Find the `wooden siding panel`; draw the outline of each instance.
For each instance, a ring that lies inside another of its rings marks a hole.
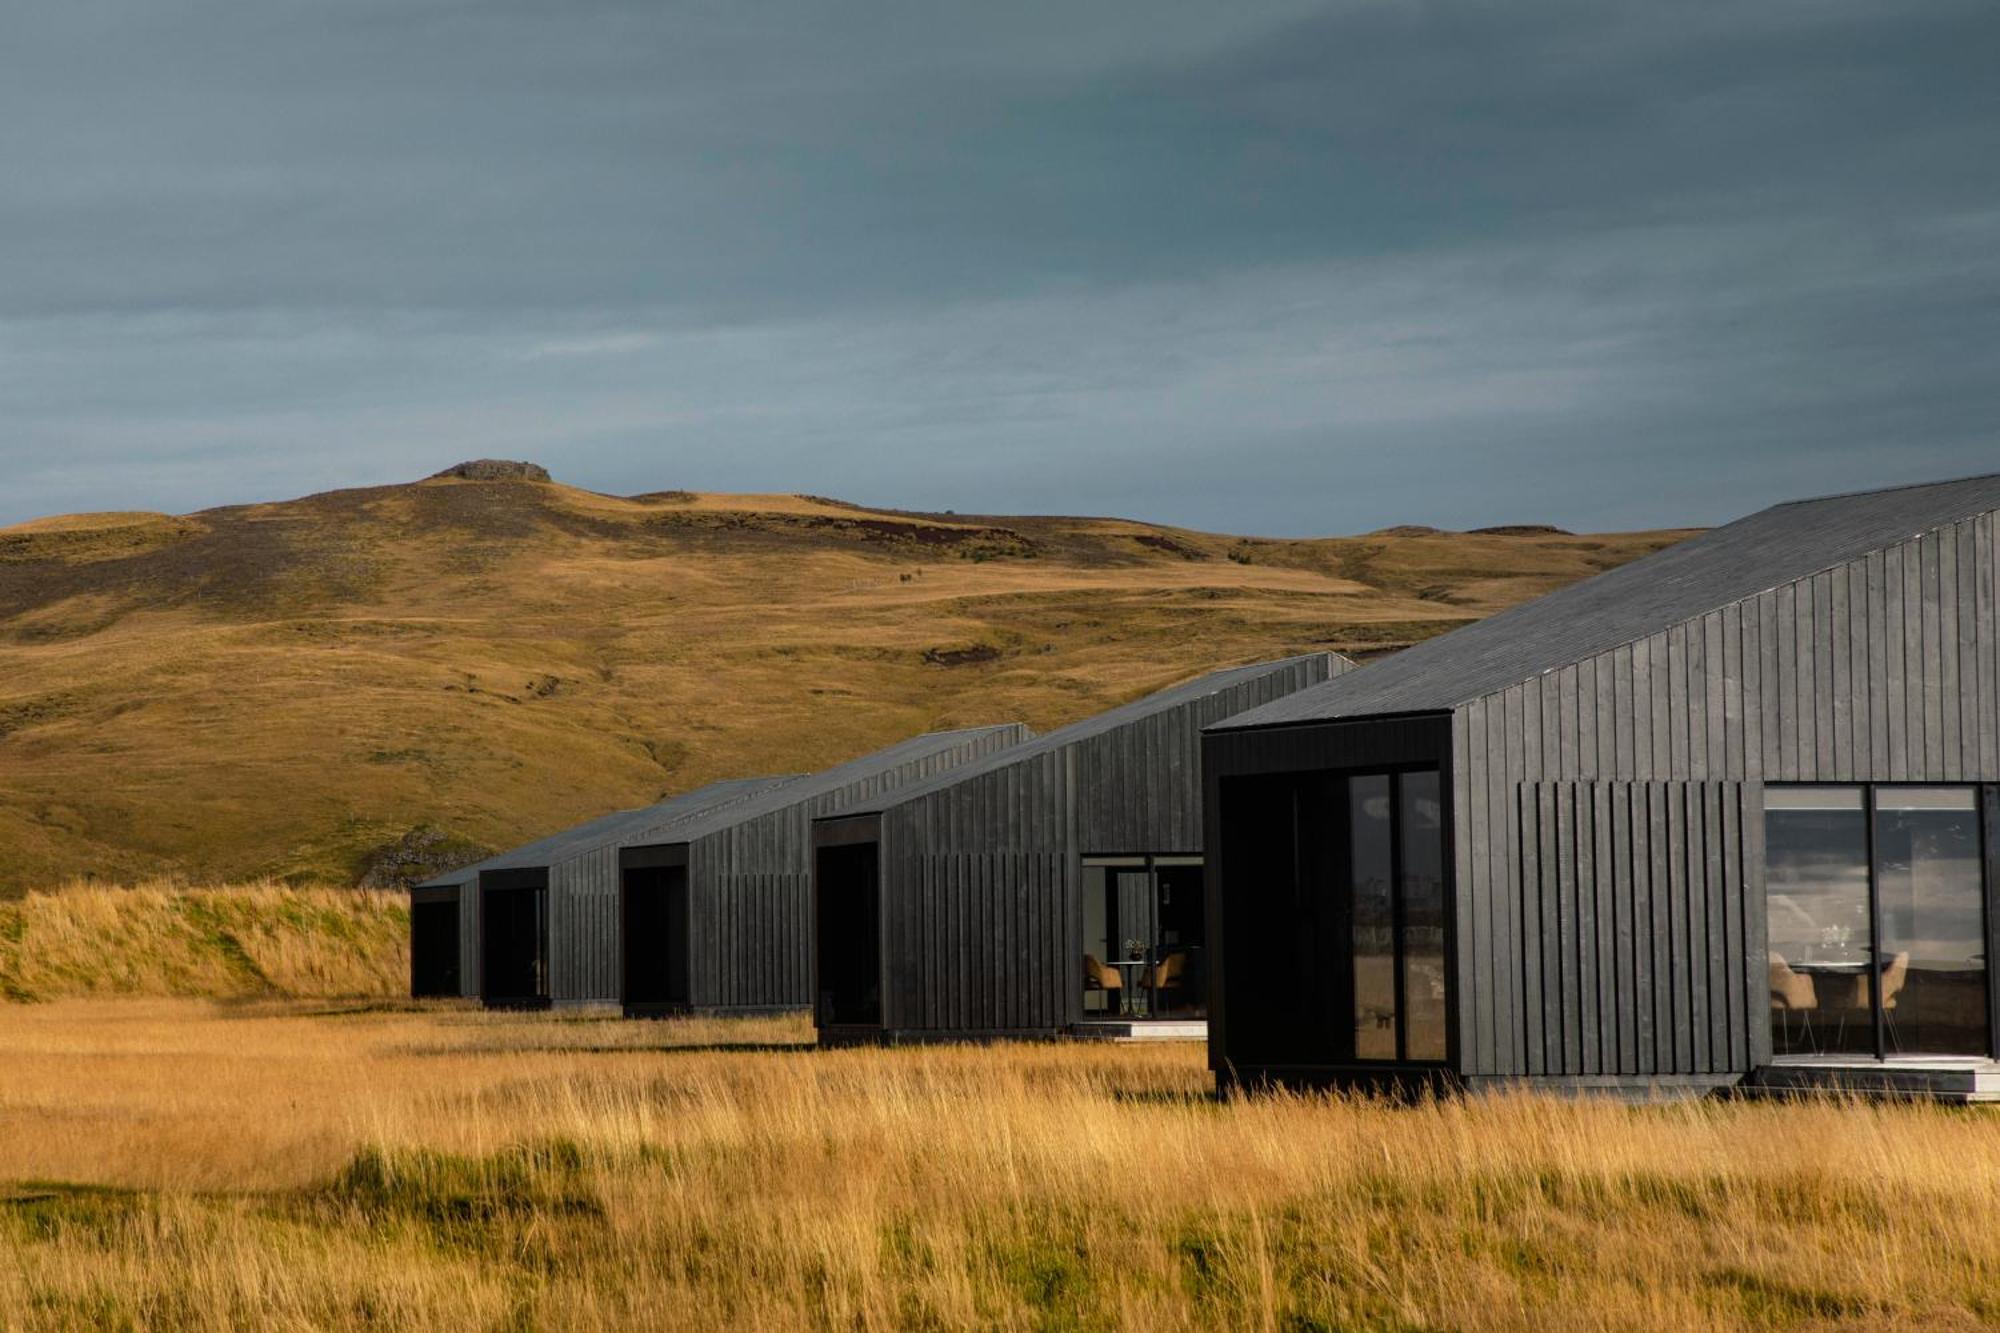
[[[1827,622],[1821,631],[1821,641],[1827,656],[1826,685],[1827,709],[1830,715],[1829,743],[1823,747],[1824,761],[1818,772],[1823,779],[1836,779],[1853,771],[1854,755],[1853,699],[1849,634],[1850,618],[1847,571],[1843,569],[1820,576],[1826,591]]]
[[[1490,704],[1484,700],[1454,715],[1452,787],[1454,838],[1453,848],[1456,952],[1459,974],[1465,981],[1457,990],[1457,1019],[1462,1045],[1461,1057],[1472,1072],[1489,1073],[1495,1070],[1496,1013],[1499,1006],[1493,975],[1500,951],[1493,946],[1493,893],[1486,875],[1485,850],[1492,845],[1487,804],[1484,798]]]
[[[1617,1016],[1616,1073],[1631,1074],[1637,1073],[1639,1033],[1638,1010],[1641,983],[1636,970],[1632,827],[1631,822],[1631,785],[1628,781],[1604,784],[1601,798],[1607,809],[1610,845],[1613,935],[1614,1000]]]
[[[1775,719],[1779,740],[1777,772],[1786,780],[1798,780],[1802,728],[1806,725],[1799,706],[1799,589],[1791,584],[1777,589],[1776,616],[1773,626],[1777,643],[1777,711]]]
[[[1885,683],[1884,706],[1887,717],[1888,761],[1886,768],[1891,780],[1902,781],[1911,777],[1909,712],[1906,679],[1907,649],[1906,645],[1904,551],[1898,546],[1884,550],[1882,572],[1884,608],[1883,626]]]
[[[1977,756],[1973,771],[1980,777],[2000,772],[2000,671],[1996,671],[1996,651],[2000,651],[2000,635],[1993,631],[2000,618],[2000,609],[1996,609],[1994,555],[1996,549],[1994,515],[1981,515],[1972,526],[1971,562],[1975,571],[1975,615],[1969,631],[1973,637],[1976,666],[1973,675],[1978,723]]]
[[[1555,865],[1550,879],[1556,890],[1556,937],[1558,946],[1559,994],[1562,1029],[1562,1068],[1567,1072],[1583,1072],[1584,1020],[1582,1000],[1583,964],[1581,899],[1577,850],[1577,825],[1574,803],[1577,784],[1565,781],[1552,789]]]
[[[1705,640],[1703,684],[1704,689],[1703,710],[1707,733],[1701,779],[1737,771],[1730,757],[1731,692],[1736,674],[1732,664],[1730,634],[1735,622],[1733,608],[1703,617],[1702,628]]]
[[[1768,591],[1754,599],[1757,613],[1760,660],[1759,713],[1762,742],[1760,772],[1778,776],[1782,770],[1783,732],[1778,719],[1783,706],[1782,673],[1777,598],[1776,591]]]
[[[1835,772],[1836,724],[1833,703],[1832,671],[1834,652],[1831,599],[1832,580],[1829,572],[1823,571],[1810,579],[1812,618],[1810,625],[1805,628],[1812,656],[1812,669],[1802,681],[1814,720],[1813,744],[1801,755],[1801,773],[1818,777]]]
[[[1855,775],[1870,770],[1873,751],[1873,719],[1870,704],[1872,696],[1868,630],[1870,622],[1868,578],[1866,562],[1853,562],[1846,568],[1847,612],[1848,705],[1851,730],[1850,766],[1840,775],[1843,780],[1852,780]]]
[[[1964,757],[1964,731],[1960,701],[1960,678],[1963,647],[1959,630],[1962,609],[1958,533],[1954,527],[1939,533],[1939,651],[1941,750],[1941,776],[1948,781],[1961,781],[1967,772]]]

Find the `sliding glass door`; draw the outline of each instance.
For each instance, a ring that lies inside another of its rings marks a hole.
[[[1775,1054],[1891,1057],[1902,1054],[1988,1055],[1991,1049],[1984,863],[1979,789],[1972,786],[1771,786],[1766,789],[1766,876],[1771,1018]]]
[[[1082,1010],[1086,1019],[1133,1018],[1196,1019],[1206,1015],[1207,962],[1202,858],[1191,856],[1131,856],[1127,857],[1086,857],[1083,864],[1082,909],[1083,967]]]
[[[1439,770],[1424,768],[1367,772],[1314,772],[1226,779],[1221,786],[1223,836],[1227,850],[1227,979],[1231,1046],[1248,1058],[1281,1057],[1300,1064],[1433,1064],[1447,1061],[1449,996],[1445,815]]]
[[[1439,775],[1434,769],[1399,773],[1359,774],[1346,778],[1346,865],[1335,869],[1334,891],[1349,902],[1354,1056],[1357,1061],[1439,1062],[1446,1057],[1442,816]]]

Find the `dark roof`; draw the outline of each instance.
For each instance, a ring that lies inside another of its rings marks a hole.
[[[1447,710],[1613,648],[1634,642],[1711,611],[1948,524],[2000,508],[2000,474],[1804,500],[1774,506],[1598,576],[1404,650],[1391,657],[1226,720],[1211,729],[1228,730],[1348,717]]]
[[[691,842],[772,812],[833,797],[852,784],[894,774],[897,769],[943,753],[981,737],[999,737],[1001,733],[1028,734],[1022,724],[1014,723],[925,734],[736,802],[678,813],[668,820],[621,829],[617,839],[620,846],[663,845]],[[1008,753],[1019,744],[997,752]]]
[[[834,818],[877,812],[944,790],[962,782],[1118,729],[1130,723],[1170,710],[1315,658],[1333,658],[1333,653],[1309,654],[1231,668],[1204,675],[1085,719],[926,780],[844,804],[819,817]]]
[[[802,780],[800,775],[722,780],[649,807],[618,811],[421,882],[417,887],[464,886],[482,872],[503,869],[545,867],[614,841],[619,833],[628,828],[666,822],[702,811],[717,809],[756,794]]]

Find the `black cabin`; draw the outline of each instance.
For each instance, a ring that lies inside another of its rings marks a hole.
[[[2000,476],[1783,504],[1220,724],[1205,737],[1212,954],[1210,1057],[1219,1082],[1547,1084],[1632,1090],[1812,1084],[1994,1092],[1993,893],[2000,764],[1995,528]]]
[[[1206,1012],[1208,951],[1203,912],[1200,729],[1204,725],[1326,679],[1349,665],[1328,653],[1224,670],[1172,688],[924,782],[832,810],[813,824],[814,1006],[822,1041],[1048,1035],[1087,1024],[1199,1023]]]

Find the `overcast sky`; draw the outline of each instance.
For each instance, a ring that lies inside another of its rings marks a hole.
[[[71,0],[10,6],[0,26],[0,523],[83,508],[177,510],[418,477],[469,456],[527,457],[588,488],[806,491],[907,508],[1112,513],[1230,531],[1295,534],[1531,520],[1597,529],[1719,521],[1773,499],[2000,468],[2000,7],[1993,0],[1410,3],[1176,0],[714,0]]]

